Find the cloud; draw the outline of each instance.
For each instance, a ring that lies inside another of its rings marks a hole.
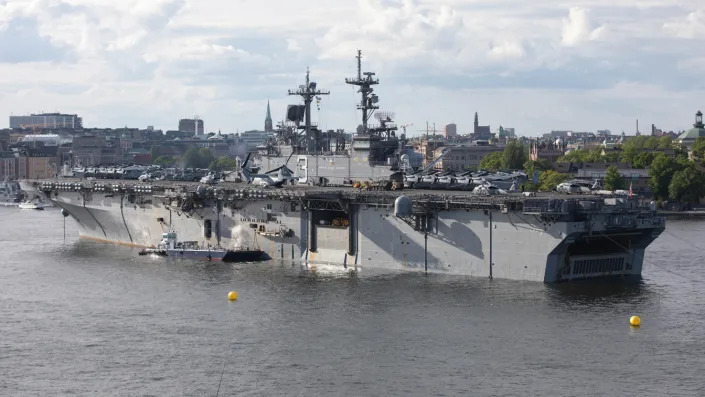
[[[67,58],[68,54],[64,49],[54,46],[45,38],[41,37],[38,33],[36,23],[33,19],[17,18],[10,21],[6,22],[4,30],[0,30],[0,63],[16,63],[46,61],[59,61]]]
[[[0,6],[0,28],[6,27],[10,20],[20,17],[35,20],[39,35],[57,46],[72,48],[75,52],[88,56],[97,56],[106,51],[122,51],[134,48],[148,39],[154,39],[167,25],[170,19],[177,15],[186,0],[152,0],[148,1],[134,0],[109,1],[91,0],[29,0],[25,1],[11,1]]]
[[[380,0],[359,0],[357,13],[346,20],[331,27],[317,43],[321,50],[320,59],[348,59],[357,49],[364,48],[370,56],[396,60],[410,59],[422,56],[431,56],[456,47],[464,29],[463,19],[449,6],[429,7],[418,5],[414,0],[406,0],[387,3]]]
[[[691,39],[705,39],[705,8],[701,9],[698,9],[689,13],[685,18],[679,18],[672,21],[664,23],[663,28],[665,31],[677,37]]]
[[[568,18],[563,20],[562,37],[561,43],[563,46],[572,47],[584,42],[598,39],[604,33],[605,27],[601,26],[594,28],[590,20],[588,10],[578,7],[570,7]]]
[[[330,128],[354,129],[359,120],[355,108],[357,95],[342,79],[355,72],[355,51],[363,50],[365,69],[377,72],[382,84],[376,88],[384,107],[397,111],[400,121],[424,124],[426,120],[471,125],[474,108],[492,125],[514,126],[524,133],[541,133],[554,122],[568,128],[597,125],[618,130],[621,122],[640,110],[623,98],[629,88],[639,90],[650,112],[664,121],[655,124],[677,123],[675,106],[686,109],[688,123],[697,97],[691,93],[705,84],[700,81],[703,59],[695,50],[705,42],[705,12],[682,0],[591,0],[567,0],[560,4],[547,0],[508,0],[486,1],[448,0],[327,0],[324,7],[315,2],[196,0],[0,0],[0,115],[50,109],[83,113],[87,125],[150,125],[173,129],[178,118],[199,113],[209,128],[231,131],[261,127],[267,98],[271,99],[274,119],[298,98],[286,96],[286,90],[301,85],[306,68],[310,65],[313,79],[331,92],[314,116]]]
[[[491,46],[490,51],[490,57],[494,59],[501,60],[516,58],[520,58],[525,55],[525,51],[522,43],[516,40],[505,40]]]

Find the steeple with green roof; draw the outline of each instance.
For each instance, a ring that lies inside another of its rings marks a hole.
[[[268,99],[267,108],[265,122],[265,132],[273,132],[273,127],[271,115],[270,106],[269,100]]]

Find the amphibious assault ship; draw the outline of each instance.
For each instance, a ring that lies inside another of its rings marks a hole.
[[[165,232],[172,232],[187,240],[228,249],[252,246],[254,241],[272,258],[312,268],[324,264],[359,271],[375,268],[550,282],[595,277],[641,275],[646,247],[665,229],[664,221],[652,208],[639,206],[639,202],[632,198],[552,194],[529,196],[520,193],[492,194],[494,190],[468,191],[406,189],[402,190],[367,190],[346,185],[360,186],[359,181],[403,182],[409,167],[404,136],[397,137],[389,113],[380,118],[380,126],[371,126],[367,123],[378,100],[372,92],[374,73],[362,73],[358,54],[358,77],[345,80],[360,87],[362,123],[350,149],[334,134],[322,134],[310,121],[310,105],[315,96],[324,94],[309,79],[293,94],[303,96],[304,108],[291,108],[293,119],[305,122],[302,128],[282,130],[278,140],[262,147],[261,170],[291,171],[282,187],[226,182],[217,185],[174,181],[144,182],[120,180],[89,180],[75,179],[22,181],[23,189],[42,193],[77,221],[82,238],[143,247],[156,246]],[[296,170],[288,170],[287,162],[294,157]],[[266,180],[263,176],[250,175],[249,180]]]

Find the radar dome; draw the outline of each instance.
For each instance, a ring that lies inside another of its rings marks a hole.
[[[411,199],[407,196],[400,196],[395,200],[394,211],[395,216],[400,217],[404,217],[411,216],[412,212],[413,204]]]

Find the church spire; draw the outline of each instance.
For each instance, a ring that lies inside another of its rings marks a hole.
[[[271,115],[270,106],[269,100],[268,99],[267,108],[265,122],[265,132],[273,132],[273,128]]]

